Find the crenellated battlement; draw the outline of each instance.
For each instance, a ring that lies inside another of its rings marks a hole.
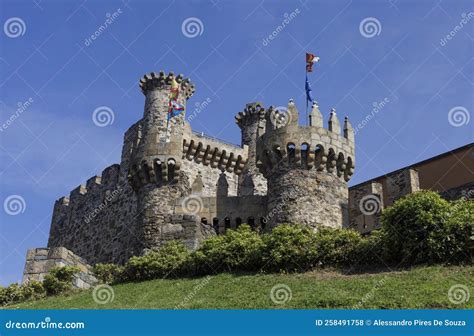
[[[146,95],[148,91],[159,89],[170,89],[174,79],[180,85],[180,89],[188,99],[194,94],[195,90],[195,86],[191,83],[190,79],[185,78],[182,74],[175,76],[173,72],[169,72],[167,75],[164,71],[160,71],[158,74],[154,72],[145,75],[140,79],[139,86],[142,92]]]
[[[287,110],[275,109],[271,106],[267,111],[266,115],[267,125],[266,130],[260,138],[257,147],[257,165],[266,178],[274,172],[277,167],[300,169],[313,169],[320,171],[335,172],[338,177],[343,177],[345,181],[349,181],[353,173],[355,164],[354,141],[352,126],[346,116],[344,124],[344,131],[342,135],[340,124],[334,109],[330,113],[327,129],[322,127],[323,123],[323,118],[316,103],[312,106],[311,117],[311,124],[307,126],[297,125],[298,114],[295,104],[290,100]]]
[[[62,197],[57,200],[56,203],[62,206],[68,206],[72,203],[77,199],[87,195],[88,193],[93,191],[108,190],[112,189],[118,185],[119,180],[120,168],[120,164],[115,164],[108,167],[103,170],[101,175],[93,176],[87,180],[85,185],[82,184],[73,189],[70,193],[69,197]]]
[[[249,126],[265,118],[265,110],[262,103],[258,102],[253,103],[248,103],[243,111],[238,113],[235,117],[236,122],[239,127],[242,128]]]

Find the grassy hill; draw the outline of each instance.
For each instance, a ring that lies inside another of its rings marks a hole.
[[[448,291],[454,285],[461,284],[468,287],[474,297],[474,266],[463,267],[455,266],[449,267],[431,266],[382,273],[346,275],[338,271],[319,270],[302,274],[275,274],[241,275],[222,274],[206,277],[190,279],[170,279],[124,284],[113,286],[114,300],[105,304],[99,304],[94,301],[92,289],[63,296],[54,297],[12,305],[8,308],[45,309],[58,309],[81,308],[93,309],[142,308],[157,308],[172,309],[176,307],[196,309],[211,308],[299,308],[303,309],[322,308],[352,308],[360,302],[359,308],[474,308],[474,299],[461,304],[453,304],[448,297]],[[271,298],[272,288],[277,285],[284,285],[288,286],[274,293],[277,300],[285,301],[289,296],[288,287],[292,297],[283,304],[275,304]]]

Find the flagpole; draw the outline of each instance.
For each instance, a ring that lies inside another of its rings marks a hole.
[[[306,77],[305,88],[305,92],[306,108],[306,125],[309,125],[308,108],[308,98],[306,92],[306,83],[308,79],[307,78],[307,70],[306,72]]]

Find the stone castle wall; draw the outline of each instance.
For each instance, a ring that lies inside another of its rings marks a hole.
[[[349,227],[354,229],[362,233],[367,233],[380,227],[380,216],[383,208],[391,205],[398,199],[406,195],[414,192],[420,190],[419,180],[417,171],[411,168],[407,168],[385,175],[383,179],[370,181],[360,184],[349,189],[349,198],[350,218]]]
[[[43,281],[46,274],[54,267],[73,266],[77,267],[80,271],[74,275],[72,285],[77,288],[88,288],[97,283],[98,281],[93,275],[90,267],[85,260],[63,247],[56,247],[54,248],[40,248],[28,250],[22,282],[25,283],[31,281]]]
[[[190,214],[175,208],[176,198],[167,196],[163,188],[156,189],[157,197],[147,196],[154,205],[159,204],[161,208],[168,206],[171,214],[164,220],[170,224],[158,232],[153,226],[143,228],[138,226],[137,222],[140,215],[137,211],[137,195],[131,187],[128,177],[128,168],[132,158],[132,154],[140,144],[142,124],[140,119],[125,134],[121,162],[104,169],[101,175],[92,177],[85,184],[74,189],[68,197],[63,197],[56,201],[53,210],[48,247],[64,247],[83,258],[90,264],[111,262],[122,263],[134,255],[142,254],[148,242],[152,244],[161,244],[180,234],[184,237],[183,242],[191,248],[197,247],[196,235],[202,238],[210,235],[210,230],[200,225],[201,218],[222,218],[220,223],[224,223],[224,213],[235,217],[230,204],[239,205],[237,200],[226,202],[218,214],[215,208],[212,215],[187,216],[185,220],[180,216]],[[246,155],[246,149],[214,139],[201,136],[188,132],[189,138],[199,143],[204,143],[212,149],[218,149],[218,155],[208,162],[199,159],[200,151],[194,151],[193,155],[188,155],[183,144],[182,175],[187,179],[186,183],[191,193],[193,185],[198,194],[209,197],[219,195],[236,196],[238,191],[238,176],[235,172],[236,160],[229,159],[225,162],[226,153],[237,153],[234,155]],[[202,182],[199,187],[198,174]],[[225,169],[230,161],[229,169]],[[154,217],[148,217],[151,222]],[[177,213],[178,217],[171,215]],[[141,201],[147,203],[146,199]]]

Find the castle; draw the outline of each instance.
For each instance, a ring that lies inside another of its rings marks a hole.
[[[170,91],[177,86],[177,103],[184,107],[196,89],[189,79],[169,73],[160,72],[145,75],[140,81],[139,86],[145,97],[144,116],[125,132],[121,162],[106,168],[101,175],[92,177],[55,203],[47,248],[32,249],[28,251],[23,281],[31,279],[41,280],[49,269],[56,265],[76,264],[83,269],[84,275],[75,285],[84,288],[91,282],[87,274],[88,265],[99,263],[123,263],[132,256],[158,249],[169,240],[180,240],[190,249],[196,249],[204,239],[246,223],[259,232],[268,231],[281,223],[297,223],[316,229],[320,226],[341,227],[356,227],[361,220],[377,221],[378,213],[365,213],[359,203],[365,195],[382,195],[382,185],[375,182],[359,186],[351,192],[351,202],[347,183],[353,174],[355,165],[354,130],[346,116],[342,126],[334,109],[330,113],[327,129],[323,125],[323,117],[316,103],[311,108],[309,126],[299,125],[299,114],[294,102],[290,100],[287,107],[265,107],[260,103],[250,103],[234,117],[241,130],[241,147],[192,131],[184,112],[170,118]],[[412,168],[396,174],[385,186],[392,200],[416,189],[418,182]]]

